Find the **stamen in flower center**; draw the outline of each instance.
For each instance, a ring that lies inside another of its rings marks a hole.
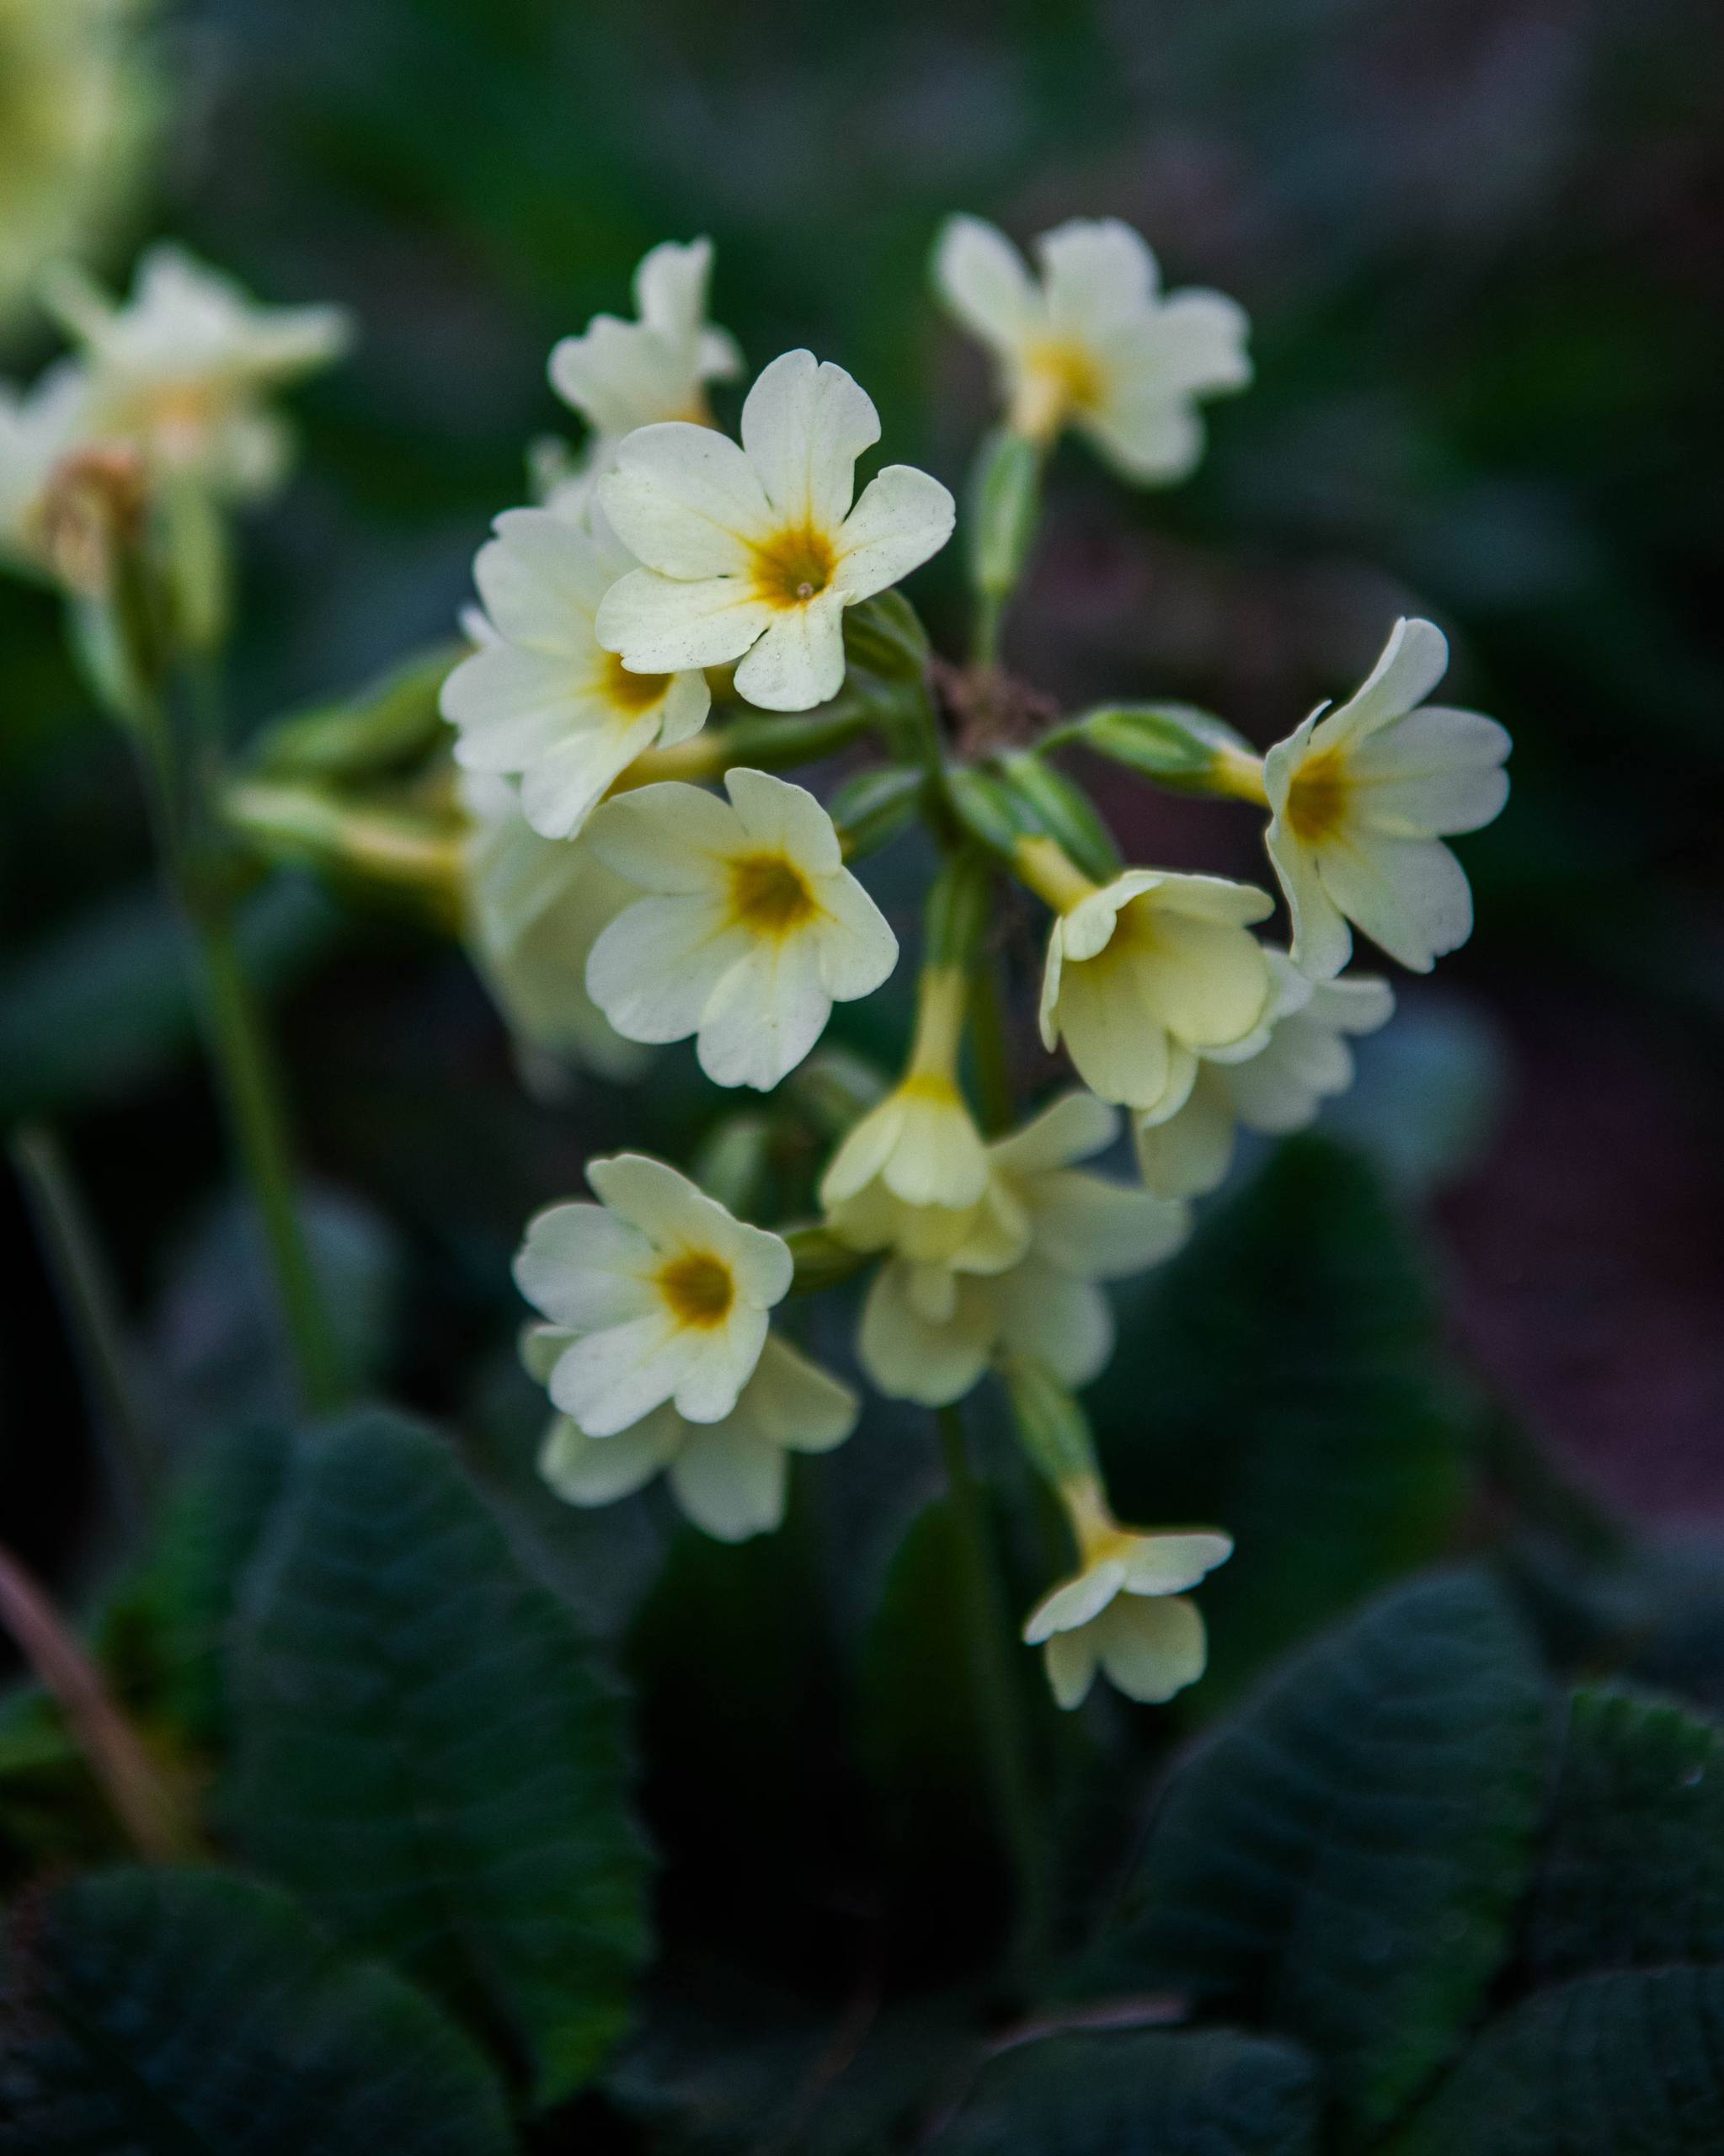
[[[657,1283],[674,1316],[682,1326],[713,1329],[723,1322],[735,1299],[734,1283],[729,1269],[720,1259],[705,1251],[688,1251],[667,1263],[657,1275]]]
[[[817,911],[816,903],[803,873],[782,854],[763,852],[736,857],[729,863],[731,910],[736,920],[755,933],[782,937],[803,926]]]
[[[808,604],[827,589],[836,569],[836,555],[826,535],[809,524],[801,527],[783,531],[755,548],[753,576],[757,597],[782,610]]]
[[[608,701],[617,709],[632,717],[661,700],[667,692],[672,678],[670,675],[633,672],[624,666],[619,655],[607,654],[604,692]]]
[[[1291,782],[1285,814],[1294,836],[1305,844],[1316,844],[1333,835],[1344,823],[1350,789],[1341,755],[1332,750],[1310,759]]]

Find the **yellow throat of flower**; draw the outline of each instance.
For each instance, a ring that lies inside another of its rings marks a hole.
[[[806,926],[819,910],[809,883],[800,869],[783,854],[763,851],[734,858],[729,864],[729,907],[733,920],[755,935],[780,940]]]
[[[837,554],[827,534],[809,522],[777,532],[754,547],[752,577],[755,597],[777,609],[786,611],[809,603],[828,590],[837,568]]]
[[[1344,751],[1331,749],[1307,758],[1293,779],[1289,792],[1285,812],[1286,820],[1297,841],[1314,846],[1337,835],[1347,819],[1352,785],[1346,769]]]
[[[1016,430],[1038,441],[1050,441],[1070,417],[1093,413],[1103,399],[1105,383],[1101,369],[1089,350],[1073,339],[1051,338],[1032,345],[1026,353],[1012,401],[1011,424]]]
[[[734,1282],[729,1266],[714,1254],[702,1251],[686,1251],[665,1264],[656,1275],[656,1285],[676,1321],[682,1327],[711,1331],[723,1325],[735,1300]]]
[[[607,702],[622,715],[632,719],[663,699],[670,689],[672,675],[634,672],[627,669],[618,655],[606,653],[602,690]]]

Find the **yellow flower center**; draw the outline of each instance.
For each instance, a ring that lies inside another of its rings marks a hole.
[[[1103,401],[1107,387],[1102,370],[1086,348],[1072,340],[1051,339],[1033,346],[1024,356],[1022,376],[1014,400],[1012,422],[1018,430],[1038,440],[1047,440],[1055,435],[1069,414],[1093,412]]]
[[[810,524],[781,531],[754,548],[753,575],[756,597],[784,611],[808,604],[828,588],[836,570],[837,557],[828,536]]]
[[[607,654],[603,693],[616,709],[632,718],[662,699],[667,694],[672,678],[670,675],[635,672],[625,668],[619,655]]]
[[[803,873],[782,854],[763,852],[737,857],[730,862],[730,907],[735,920],[755,934],[775,937],[786,937],[806,925],[819,909]]]
[[[1345,823],[1351,789],[1342,752],[1332,749],[1309,758],[1291,782],[1286,808],[1286,819],[1296,839],[1305,845],[1316,845],[1334,835]]]
[[[688,1251],[667,1263],[657,1275],[657,1284],[677,1322],[682,1326],[711,1330],[723,1324],[735,1299],[734,1283],[729,1268],[723,1261],[706,1251]]]

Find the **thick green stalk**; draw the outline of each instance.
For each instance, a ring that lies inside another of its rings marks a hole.
[[[982,1723],[981,1736],[1002,1836],[1018,1879],[1021,1901],[1017,1954],[1022,1976],[1032,1982],[1042,1955],[1048,1927],[1046,1870],[1016,1665],[1016,1654],[981,1490],[971,1470],[961,1411],[954,1404],[937,1410],[937,1422],[948,1490],[958,1532],[963,1603]]]
[[[9,1148],[79,1364],[118,1509],[134,1521],[155,1477],[156,1447],[139,1400],[135,1362],[105,1257],[56,1134],[45,1125],[29,1122],[14,1130]]]

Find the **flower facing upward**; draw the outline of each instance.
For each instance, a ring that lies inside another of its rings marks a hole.
[[[613,781],[648,747],[684,740],[702,729],[711,706],[707,682],[699,671],[654,675],[630,672],[596,640],[594,619],[606,591],[632,567],[632,558],[603,526],[583,530],[545,509],[505,512],[475,560],[474,574],[487,611],[478,624],[480,646],[451,674],[442,688],[441,711],[458,730],[456,760],[469,770],[518,776],[524,813],[533,829],[549,839],[575,835]]]
[[[1038,239],[1039,284],[1011,243],[994,227],[970,216],[957,216],[944,227],[934,258],[936,286],[955,317],[993,351],[1001,369],[1012,428],[1036,440],[1050,441],[1067,424],[1078,429],[1124,477],[1141,483],[1177,481],[1196,466],[1204,443],[1198,399],[1244,387],[1250,380],[1246,317],[1236,303],[1213,291],[1188,291],[1161,297],[1156,257],[1136,232],[1118,221],[1072,221]]]
[[[855,462],[880,435],[873,403],[846,372],[803,350],[781,355],[756,380],[743,408],[740,446],[705,427],[675,423],[645,427],[628,436],[598,490],[602,507],[624,542],[643,565],[607,593],[598,616],[599,638],[634,671],[668,671],[737,662],[736,692],[764,709],[809,710],[835,693],[844,677],[842,610],[893,584],[943,546],[955,521],[953,497],[937,480],[907,466],[886,467],[853,503]]]
[[[861,883],[843,866],[840,841],[830,817],[807,790],[757,771],[734,768],[723,781],[729,799],[675,781],[644,787],[608,803],[589,826],[591,846],[611,868],[647,894],[618,915],[596,941],[587,964],[588,990],[618,1032],[634,1041],[667,1042],[696,1034],[700,1065],[714,1083],[771,1090],[810,1051],[825,1027],[834,1001],[856,1000],[880,986],[897,963],[897,939]]]
[[[729,1416],[759,1361],[767,1331],[767,1310],[787,1294],[793,1269],[788,1248],[778,1236],[739,1222],[678,1171],[645,1156],[625,1154],[588,1163],[587,1180],[602,1203],[569,1203],[551,1207],[531,1222],[514,1268],[525,1298],[570,1337],[547,1375],[551,1401],[590,1436],[602,1438],[627,1429],[667,1401],[688,1421],[712,1424]]]
[[[649,1059],[643,1048],[619,1036],[590,997],[584,981],[586,959],[599,933],[638,894],[600,859],[584,839],[553,841],[539,836],[526,822],[511,782],[488,774],[464,772],[460,792],[472,822],[465,852],[466,909],[475,962],[518,1044],[525,1050],[590,1070],[618,1082],[638,1073]]]
[[[674,419],[711,425],[704,384],[734,376],[742,364],[736,345],[726,332],[707,325],[705,318],[713,252],[710,240],[703,237],[686,244],[666,241],[649,251],[636,269],[632,289],[639,319],[630,323],[608,314],[595,315],[583,334],[563,338],[552,350],[548,370],[553,388],[589,422],[597,438],[611,444],[639,427]]]
[[[1506,802],[1509,782],[1500,767],[1512,746],[1505,728],[1481,713],[1422,703],[1447,669],[1448,646],[1441,632],[1427,621],[1400,620],[1371,674],[1350,700],[1326,716],[1320,709],[1265,758],[1264,785],[1272,813],[1266,844],[1292,913],[1294,959],[1316,978],[1333,976],[1346,964],[1353,947],[1350,921],[1408,969],[1422,972],[1465,941],[1472,927],[1472,897],[1464,873],[1441,836],[1477,830],[1492,820]]]
[[[1097,1096],[1156,1119],[1176,1111],[1197,1077],[1197,1055],[1242,1042],[1260,1026],[1270,1003],[1273,981],[1262,949],[1245,926],[1269,913],[1272,901],[1262,891],[1215,877],[1133,870],[1098,888],[1082,877],[1043,840],[1020,842],[1019,872],[1057,910],[1049,943],[1040,1007],[1041,1038],[1050,1050],[1063,1041],[1080,1075]]]
[[[1277,982],[1276,999],[1265,1025],[1243,1047],[1203,1059],[1187,1102],[1171,1118],[1156,1124],[1139,1123],[1134,1133],[1140,1168],[1147,1188],[1169,1198],[1197,1196],[1219,1186],[1232,1160],[1236,1123],[1264,1134],[1280,1135],[1305,1127],[1315,1119],[1323,1100],[1346,1091],[1353,1079],[1353,1059],[1346,1037],[1379,1030],[1394,1013],[1394,994],[1387,981],[1361,974],[1315,983],[1295,969],[1286,954],[1272,949],[1266,953]]]
[[[784,1515],[789,1452],[826,1452],[842,1442],[855,1427],[860,1405],[854,1392],[769,1331],[755,1368],[728,1415],[715,1422],[691,1422],[668,1401],[614,1436],[591,1438],[567,1416],[554,1417],[540,1450],[540,1473],[558,1495],[578,1507],[603,1506],[633,1492],[663,1469],[679,1508],[697,1526],[720,1540],[736,1542],[779,1526]],[[530,1328],[522,1355],[531,1374],[545,1381],[570,1341],[569,1334],[552,1326]]]
[[[1097,1664],[1118,1689],[1140,1703],[1163,1702],[1201,1676],[1206,1662],[1205,1630],[1201,1614],[1182,1594],[1231,1555],[1231,1539],[1214,1530],[1139,1534],[1114,1522],[1097,1486],[1077,1482],[1062,1492],[1080,1545],[1081,1570],[1044,1597],[1024,1625],[1025,1643],[1043,1646],[1051,1689],[1061,1708],[1074,1709],[1087,1696]]]
[[[264,494],[278,483],[287,462],[288,437],[282,421],[264,406],[267,395],[341,355],[350,339],[344,311],[328,306],[284,308],[258,306],[231,279],[200,264],[177,246],[163,243],[142,256],[131,301],[117,307],[78,277],[62,281],[55,304],[84,346],[91,370],[90,430],[97,437],[133,443],[159,473],[189,476],[217,494],[244,499]]]
[[[1118,1114],[1091,1095],[1075,1091],[1061,1097],[1018,1131],[987,1149],[991,1187],[998,1209],[1026,1225],[1021,1254],[1002,1271],[892,1257],[877,1275],[865,1302],[857,1348],[870,1379],[887,1395],[938,1406],[962,1397],[979,1381],[996,1352],[1004,1350],[1038,1361],[1067,1386],[1082,1385],[1099,1374],[1112,1353],[1114,1333],[1112,1310],[1097,1283],[1135,1273],[1171,1254],[1189,1231],[1188,1208],[1078,1169],[1073,1164],[1102,1150],[1118,1133]]]

